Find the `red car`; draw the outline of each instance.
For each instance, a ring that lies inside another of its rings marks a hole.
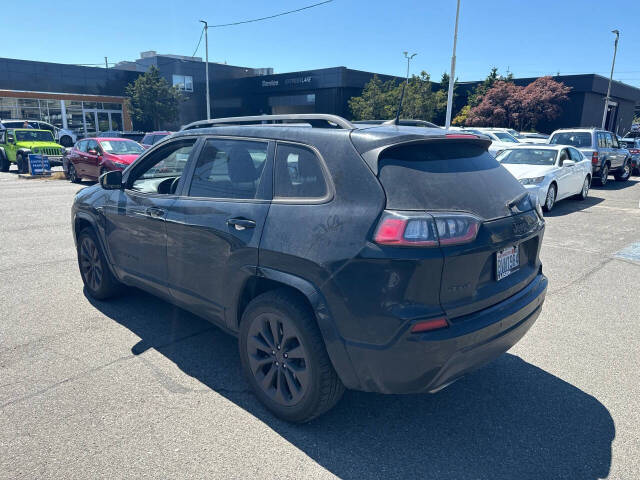
[[[76,183],[85,178],[96,181],[103,172],[114,170],[123,170],[136,159],[144,150],[142,146],[134,141],[122,138],[107,138],[97,137],[78,141],[67,155],[64,164],[65,173],[72,182]]]

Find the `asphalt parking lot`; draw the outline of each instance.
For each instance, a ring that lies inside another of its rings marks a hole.
[[[61,180],[20,180],[15,173],[0,173],[0,463],[0,478],[265,478],[326,478],[551,479],[640,479],[640,261],[628,247],[640,241],[640,178],[593,188],[587,201],[562,200],[548,217],[542,257],[550,288],[542,315],[522,341],[500,359],[434,395],[393,396],[348,392],[334,410],[307,425],[291,425],[273,418],[249,391],[240,371],[236,341],[205,321],[136,290],[108,304],[89,300],[83,293],[70,227],[70,208],[77,186]]]

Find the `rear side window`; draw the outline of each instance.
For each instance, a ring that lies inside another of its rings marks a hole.
[[[457,141],[447,141],[392,147],[384,151],[379,158],[379,179],[386,193],[388,209],[407,210],[460,211],[474,213],[485,219],[499,218],[509,214],[508,203],[523,194],[524,190],[518,181],[488,153],[483,145],[466,141]]]
[[[153,142],[153,135],[148,135],[147,133],[141,141],[141,143],[147,145],[151,145]]]
[[[154,144],[158,142],[162,139],[166,137],[168,135],[166,134],[157,134],[153,136],[153,139],[152,143]]]
[[[322,198],[326,196],[328,191],[320,160],[311,149],[298,145],[278,143],[276,152],[275,169],[275,185],[274,198]]]
[[[590,132],[561,132],[553,135],[549,143],[552,144],[565,145],[569,145],[580,148],[587,148],[592,145]]]
[[[268,143],[251,141],[210,139],[206,143],[201,152],[196,165],[189,193],[192,197],[205,197],[227,199],[255,199],[266,160]]]

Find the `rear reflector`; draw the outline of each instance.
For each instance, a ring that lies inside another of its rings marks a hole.
[[[411,329],[411,333],[418,333],[435,330],[448,327],[447,319],[445,317],[424,321],[421,321],[413,325]]]

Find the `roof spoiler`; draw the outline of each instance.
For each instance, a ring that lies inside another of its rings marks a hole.
[[[340,116],[328,114],[285,114],[281,115],[265,115],[236,117],[218,118],[193,122],[182,127],[181,131],[202,128],[230,125],[254,125],[285,124],[289,123],[298,124],[303,123],[311,125],[314,128],[335,128],[351,130],[355,128],[353,124]]]

